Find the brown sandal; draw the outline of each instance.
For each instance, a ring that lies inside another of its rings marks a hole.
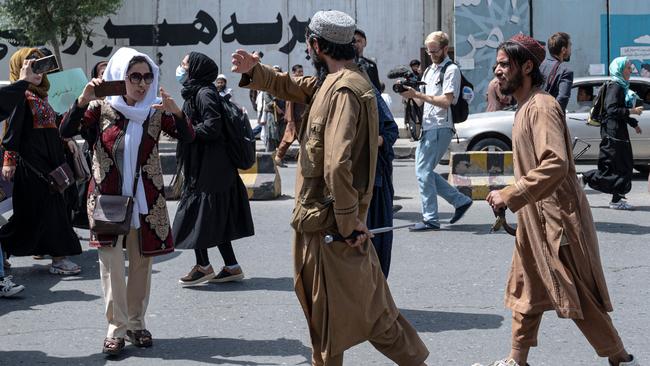
[[[113,356],[117,356],[121,353],[125,346],[125,342],[123,338],[119,338],[107,337],[104,341],[102,353]]]
[[[145,329],[140,330],[134,330],[136,331],[127,330],[126,336],[126,340],[130,342],[134,345],[138,347],[150,347],[153,345],[153,341],[151,333]]]

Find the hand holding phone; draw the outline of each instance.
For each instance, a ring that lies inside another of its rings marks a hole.
[[[20,71],[20,76],[19,80],[24,80],[28,82],[33,84],[37,84],[37,82],[41,82],[39,80],[40,75],[37,74],[33,72],[32,67],[34,60],[25,60],[22,67]]]
[[[35,60],[32,64],[32,71],[37,74],[43,74],[58,70],[59,66],[55,56],[51,55]]]
[[[95,88],[100,85],[105,81],[99,78],[94,78],[89,81],[84,88],[81,95],[78,97],[77,102],[78,107],[84,108],[92,101],[99,98],[95,95]]]
[[[102,98],[102,97],[118,95],[119,96],[126,95],[126,84],[124,80],[118,80],[116,81],[104,81],[100,83],[94,87],[94,93],[97,98]]]

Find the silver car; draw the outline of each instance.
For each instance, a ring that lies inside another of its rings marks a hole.
[[[498,111],[482,113],[471,114],[466,121],[455,125],[457,136],[452,139],[449,148],[449,152],[482,151],[511,151],[511,134],[515,111]],[[583,154],[575,161],[580,164],[595,164],[598,159],[600,139],[600,129],[586,124],[588,113],[591,108],[600,88],[605,81],[610,79],[606,76],[576,78],[573,83],[571,98],[567,107],[566,120],[571,136],[578,139],[574,148],[574,155],[586,148]],[[650,78],[634,77],[630,79],[631,88],[641,97],[645,112],[640,116],[636,116],[643,131],[640,135],[630,129],[635,168],[641,171],[647,171],[650,160]]]

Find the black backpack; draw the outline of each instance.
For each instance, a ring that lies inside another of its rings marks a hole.
[[[459,67],[459,71],[461,76],[460,91],[457,102],[451,105],[452,119],[454,124],[463,122],[467,120],[469,113],[469,106],[466,99],[463,96],[464,92],[464,88],[467,87],[473,91],[475,86],[467,80],[462,73]],[[442,85],[444,80],[444,76],[448,66],[454,62],[447,62],[440,72],[440,78],[438,82]]]
[[[231,161],[238,169],[245,170],[250,168],[255,164],[256,160],[255,141],[248,116],[240,107],[228,99],[221,97],[220,99],[222,103],[224,112],[223,118],[226,133],[228,137],[228,143],[227,148]]]
[[[604,102],[606,91],[610,81],[606,81],[600,88],[597,96],[594,100],[593,106],[590,111],[588,116],[587,125],[598,127],[602,124],[605,116],[605,102]]]

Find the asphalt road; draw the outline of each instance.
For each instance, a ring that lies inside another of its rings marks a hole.
[[[194,265],[193,252],[181,251],[156,259],[147,323],[155,339],[154,348],[143,350],[129,346],[119,360],[107,360],[100,352],[106,329],[96,252],[86,246],[82,256],[72,259],[84,266],[81,276],[62,278],[47,273],[48,261],[36,261],[31,258],[12,258],[14,280],[28,287],[20,297],[0,300],[0,365],[188,365],[207,364],[230,365],[284,365],[309,364],[310,352],[307,327],[292,287],[291,231],[288,222],[291,211],[295,165],[281,170],[284,196],[278,200],[252,203],[257,236],[236,241],[235,251],[247,277],[243,282],[182,289],[176,281]],[[389,283],[396,302],[404,314],[414,325],[430,350],[429,365],[470,365],[474,362],[487,363],[506,355],[509,349],[510,313],[503,305],[503,291],[512,251],[513,239],[505,233],[487,234],[494,217],[486,203],[477,201],[464,218],[454,226],[443,223],[442,231],[423,233],[396,232]],[[628,198],[638,209],[629,213],[607,209],[608,196],[592,191],[588,194],[599,235],[602,260],[615,308],[612,317],[628,349],[643,362],[650,363],[650,322],[648,301],[650,297],[650,197],[645,179],[637,177]],[[531,350],[530,365],[606,365],[607,361],[596,356],[573,322],[558,319],[554,313],[547,313],[542,324],[538,348]],[[395,162],[396,203],[405,206],[396,216],[396,224],[420,220],[420,208],[412,159]],[[392,365],[389,361],[366,343],[346,351],[345,365]],[[448,221],[453,209],[445,202],[440,202],[441,219]],[[214,266],[223,264],[215,248],[211,254]],[[169,202],[170,216],[174,214],[176,203]]]

